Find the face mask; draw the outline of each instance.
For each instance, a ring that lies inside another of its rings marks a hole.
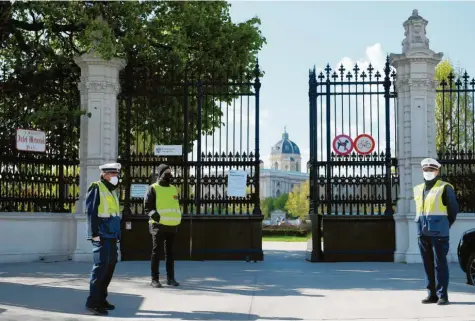
[[[172,175],[170,173],[166,173],[163,177],[162,179],[166,182],[170,182],[172,179]]]
[[[117,185],[119,180],[117,176],[113,176],[115,177],[111,177],[110,181],[109,181],[112,185],[116,186]]]
[[[433,180],[436,176],[437,175],[433,172],[423,172],[424,179],[427,181],[429,181]]]

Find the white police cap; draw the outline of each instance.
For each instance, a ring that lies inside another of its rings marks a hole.
[[[432,168],[438,170],[441,166],[441,164],[436,160],[432,158],[426,158],[422,160],[421,163],[422,168]]]
[[[110,163],[106,164],[99,166],[99,169],[104,173],[117,173],[119,172],[121,168],[121,164],[119,163]]]

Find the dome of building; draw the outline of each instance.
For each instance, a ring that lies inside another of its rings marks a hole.
[[[297,144],[292,141],[289,139],[289,135],[284,127],[284,132],[282,135],[282,139],[279,141],[272,147],[271,152],[272,155],[287,154],[301,155],[300,154],[300,150]]]
[[[298,145],[289,139],[289,135],[284,127],[284,132],[282,135],[282,139],[274,145],[273,145],[271,149],[271,153],[269,158],[272,169],[276,170],[285,171],[295,171],[299,172],[301,169],[301,154]]]

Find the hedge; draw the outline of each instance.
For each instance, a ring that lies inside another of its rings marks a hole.
[[[308,234],[308,230],[300,227],[289,225],[282,225],[278,226],[264,226],[262,230],[262,236],[295,236],[306,237]]]

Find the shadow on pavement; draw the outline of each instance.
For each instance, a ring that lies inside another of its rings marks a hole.
[[[390,291],[425,291],[423,268],[421,264],[410,264],[370,262],[312,263],[305,261],[305,251],[273,250],[265,250],[265,261],[254,263],[235,261],[176,261],[177,280],[183,285],[176,289],[163,289],[173,291],[179,291],[185,296],[205,294],[209,296],[227,294],[261,297],[276,297],[297,296],[319,298],[324,297],[323,290],[352,290],[371,291],[375,290]],[[38,263],[11,265],[0,265],[1,278],[27,278],[38,284],[37,279],[45,278],[44,285],[59,284],[72,281],[87,284],[91,267],[89,263],[64,262],[51,264]],[[131,286],[148,287],[150,276],[149,261],[119,262],[113,282],[123,282]],[[465,277],[457,264],[450,264],[450,275],[449,293],[466,293],[475,294],[475,287],[467,285]],[[87,295],[82,291],[65,289],[62,291],[70,291],[72,306],[82,307]],[[14,293],[4,288],[14,286],[7,282],[0,292],[0,297],[4,301],[11,300],[7,293]],[[140,303],[134,304],[139,298],[132,296],[130,305],[138,307]],[[124,295],[118,295],[118,300],[126,300]],[[57,287],[44,291],[61,291]],[[160,264],[162,274],[165,264]]]
[[[458,302],[450,301],[450,305],[475,305],[475,302]]]
[[[84,305],[88,292],[86,291],[68,288],[52,287],[32,285],[23,285],[11,283],[4,283],[0,282],[0,304],[50,312],[87,315]],[[156,318],[190,320],[304,320],[299,318],[285,317],[261,317],[255,314],[208,311],[197,311],[189,312],[167,311],[139,310],[143,300],[140,296],[115,293],[111,293],[111,302],[117,306],[116,310],[110,313],[111,317],[128,318]],[[0,309],[0,313],[5,312],[5,309]]]
[[[86,314],[85,303],[88,295],[88,291],[68,288],[40,286],[36,285],[27,285],[11,283],[6,283],[0,282],[0,304],[52,312],[66,313],[71,314]],[[143,300],[140,296],[115,293],[110,293],[111,301],[118,306],[129,306],[130,315],[124,317],[137,317],[136,314]]]
[[[290,321],[295,320],[304,320],[300,318],[288,317],[261,317],[255,314],[239,313],[226,312],[204,311],[183,312],[171,311],[140,311],[140,317],[147,317],[172,319],[185,320],[248,320],[286,320]]]

